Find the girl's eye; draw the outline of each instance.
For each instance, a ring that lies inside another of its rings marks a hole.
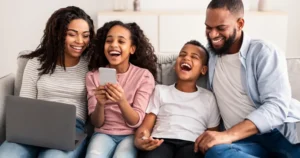
[[[91,36],[89,35],[83,35],[84,38],[89,38]]]

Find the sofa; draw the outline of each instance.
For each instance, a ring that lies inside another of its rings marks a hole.
[[[12,73],[2,77],[0,77],[0,145],[5,139],[5,108],[4,99],[6,95],[19,95],[21,84],[24,68],[27,62],[27,59],[18,58],[17,61],[18,67],[16,73]],[[157,83],[162,84],[169,85],[175,83],[176,79],[176,75],[173,68],[177,56],[177,52],[176,54],[158,54],[158,68]],[[290,83],[291,83],[292,91],[293,98],[300,100],[300,84],[299,80],[300,76],[300,58],[293,58],[291,59],[287,59],[287,63],[289,75]],[[199,86],[206,88],[207,76],[199,78],[197,82]],[[297,125],[298,131],[298,136],[300,139],[300,124]],[[24,51],[19,54],[26,54],[31,51]]]

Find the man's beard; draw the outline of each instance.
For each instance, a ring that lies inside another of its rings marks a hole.
[[[225,39],[224,45],[220,48],[219,49],[215,49],[213,46],[212,41],[213,40],[209,39],[209,35],[207,35],[207,37],[209,48],[212,52],[213,53],[216,55],[220,55],[220,56],[224,55],[229,54],[229,50],[230,48],[233,44],[236,38],[236,34],[237,32],[235,28],[233,31],[233,34],[227,39]]]

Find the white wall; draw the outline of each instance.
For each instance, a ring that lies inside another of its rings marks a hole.
[[[43,34],[44,27],[47,20],[53,12],[59,8],[71,5],[79,6],[83,9],[95,20],[98,11],[107,10],[112,10],[113,6],[113,0],[0,0],[0,32],[1,30],[0,39],[0,77],[1,77],[11,72],[15,72],[16,66],[16,58],[18,53],[22,50],[34,50],[37,46]],[[297,37],[300,37],[300,22],[296,16],[300,14],[298,7],[300,4],[300,0],[271,0],[273,4],[273,8],[286,11],[289,13],[289,19],[288,48],[287,57],[300,57],[300,43]],[[210,0],[141,0],[141,10],[201,10],[205,9]],[[132,0],[128,0],[128,8],[132,9]],[[274,30],[275,33],[281,30]]]

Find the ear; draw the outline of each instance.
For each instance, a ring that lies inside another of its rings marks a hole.
[[[130,53],[131,55],[135,53],[136,49],[136,46],[134,45],[133,44],[130,48]]]
[[[243,29],[245,21],[244,22],[244,18],[239,18],[237,21],[238,31],[241,31]]]
[[[202,66],[201,70],[199,71],[201,71],[201,75],[205,75],[207,73],[208,69],[208,67],[206,66]]]

